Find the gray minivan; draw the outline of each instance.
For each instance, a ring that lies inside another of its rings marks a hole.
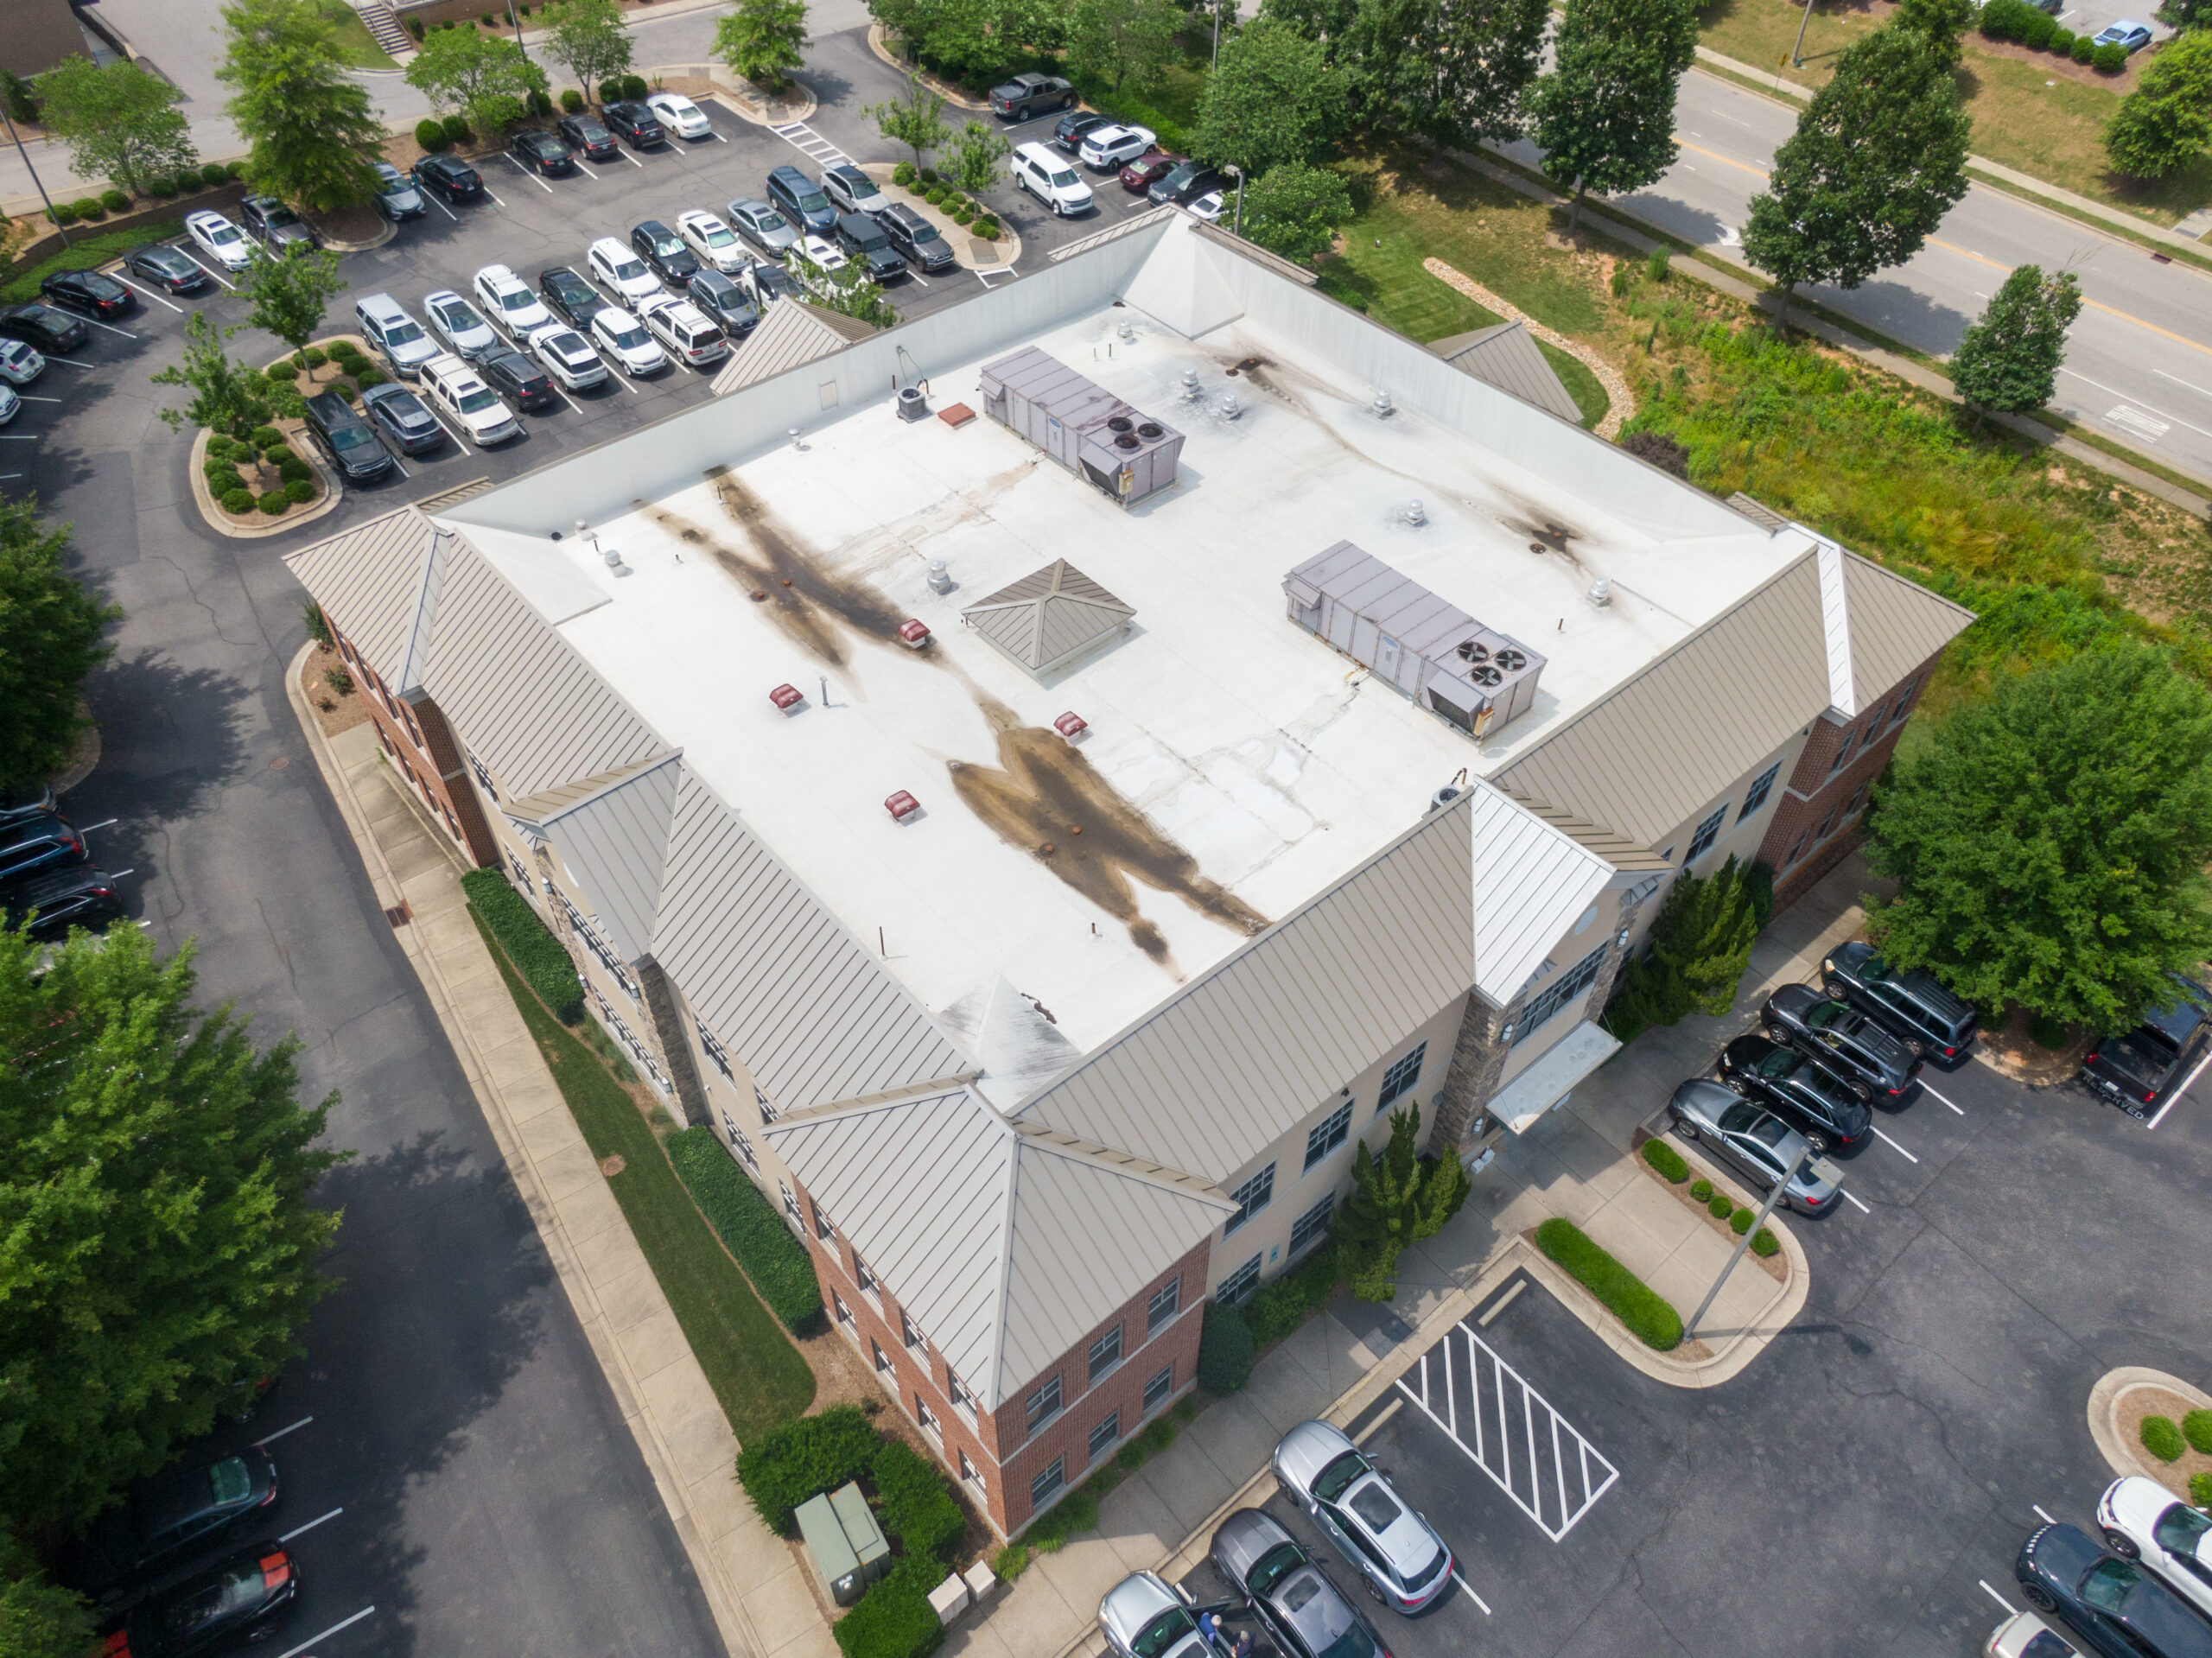
[[[377,294],[364,298],[355,306],[355,317],[364,336],[397,375],[411,380],[418,377],[423,365],[442,353],[442,347],[428,335],[420,324],[388,294]]]

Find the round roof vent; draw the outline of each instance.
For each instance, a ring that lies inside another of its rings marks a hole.
[[[1116,447],[1123,450],[1135,450],[1141,447],[1141,441],[1132,433],[1125,431],[1116,435],[1114,440]]]
[[[1147,421],[1139,424],[1136,429],[1141,437],[1148,440],[1157,439],[1164,435],[1164,429],[1156,422]]]
[[[1118,434],[1127,434],[1133,430],[1134,423],[1128,416],[1116,416],[1109,418],[1107,423],[1109,429]]]

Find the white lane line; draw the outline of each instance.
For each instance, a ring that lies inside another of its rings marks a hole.
[[[2053,1516],[2044,1510],[2038,1505],[2031,1505],[2036,1513],[2048,1524],[2054,1524],[2058,1523]]]
[[[235,291],[234,285],[219,271],[193,253],[188,248],[182,248],[180,244],[180,249],[183,251],[225,288]]]
[[[548,194],[555,194],[550,185],[526,168],[511,155],[503,153],[503,159],[506,160],[527,178],[537,183]]]
[[[582,411],[580,406],[574,402],[549,372],[548,378],[557,396],[575,411],[581,415]]]
[[[2153,373],[2173,383],[2207,397],[2212,397],[2212,391],[2160,371],[2153,369]]]
[[[433,404],[428,399],[418,399],[448,436],[453,439],[458,449],[465,454],[471,447],[465,437],[447,422]]]
[[[181,314],[182,308],[167,299],[130,281],[118,272],[114,278],[145,297],[153,299]]]
[[[1355,1439],[1353,1443],[1363,1445],[1395,1415],[1401,1407],[1402,1400],[1394,1397]]]
[[[1838,1192],[1863,1213],[1871,1215],[1871,1209],[1846,1188],[1839,1186]]]
[[[2208,1064],[2212,1064],[2212,1051],[2208,1051],[2180,1086],[2172,1090],[2164,1102],[2148,1121],[2146,1128],[2154,1128],[2172,1107],[2204,1071]]]
[[[1478,1319],[1478,1325],[1484,1327],[1503,1312],[1526,1286],[1527,1279],[1517,1279],[1502,1297],[1498,1298]]]
[[[30,394],[18,394],[22,401],[35,401],[58,403],[64,400],[54,397],[41,396],[34,396]]]
[[[395,465],[403,480],[411,480],[412,475],[398,455],[393,454],[392,458]]]
[[[257,1447],[263,1447],[311,1423],[315,1419],[310,1416],[300,1420],[279,1430],[253,1442]]]
[[[931,286],[927,280],[910,269],[908,274],[911,280],[925,288]]]
[[[88,317],[80,319],[93,327],[99,327],[129,339],[137,340],[140,336],[127,330],[118,328]]]
[[[428,190],[423,190],[419,193],[433,205],[437,206],[452,221],[457,223],[457,215],[454,213],[450,207],[438,200],[435,194]]]
[[[280,1535],[278,1542],[288,1542],[321,1524],[341,1515],[344,1511],[342,1508],[334,1509],[318,1517]]]
[[[0,434],[0,441],[36,441],[39,438],[35,435],[16,434]]]
[[[484,187],[485,192],[503,211],[507,206],[486,183]]]
[[[13,479],[19,479],[26,475],[21,473],[0,473],[0,480]],[[141,922],[139,925],[150,927],[151,922]]]
[[[92,364],[63,357],[49,355],[46,359],[49,362],[60,362],[73,366],[89,369],[96,365]]]
[[[729,142],[724,136],[720,133],[719,130],[713,127],[710,123],[710,134],[719,142],[726,144]]]
[[[371,1605],[326,1629],[309,1640],[297,1645],[281,1655],[278,1658],[297,1658],[297,1655],[307,1652],[328,1637],[371,1616],[376,1609]]]
[[[642,164],[626,149],[618,149],[617,153],[623,159],[639,170],[643,170]]]
[[[1913,1163],[1917,1164],[1920,1159],[1878,1128],[1875,1128],[1873,1131],[1876,1136]]]
[[[2017,1616],[2017,1610],[1985,1580],[1978,1580],[1981,1588],[2010,1616]]]
[[[1923,1078],[1919,1084],[1922,1089],[1961,1116],[1965,1115],[1963,1109],[1932,1087]]]
[[[1492,1614],[1491,1609],[1484,1600],[1471,1589],[1456,1568],[1452,1574],[1453,1581],[1487,1617]]]
[[[2165,410],[2153,408],[2128,393],[2093,380],[2074,370],[2062,366],[2061,372],[2107,393],[2136,403],[2150,414],[2175,423],[2182,424],[2202,435],[2212,437],[2212,431],[2171,416]],[[2120,423],[2125,425],[2130,423],[2122,420]]]

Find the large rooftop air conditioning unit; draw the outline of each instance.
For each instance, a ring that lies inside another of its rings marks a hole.
[[[1340,542],[1290,572],[1283,581],[1289,617],[1417,702],[1478,739],[1517,717],[1532,705],[1546,657],[1509,637],[1496,632],[1349,542]]]
[[[984,366],[979,373],[986,412],[1126,507],[1175,483],[1183,435],[1145,415],[1033,346]]]

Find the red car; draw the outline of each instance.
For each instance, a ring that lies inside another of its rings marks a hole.
[[[1185,157],[1154,149],[1146,152],[1123,167],[1119,175],[1119,181],[1125,189],[1133,194],[1142,194],[1174,168],[1185,161]]]

